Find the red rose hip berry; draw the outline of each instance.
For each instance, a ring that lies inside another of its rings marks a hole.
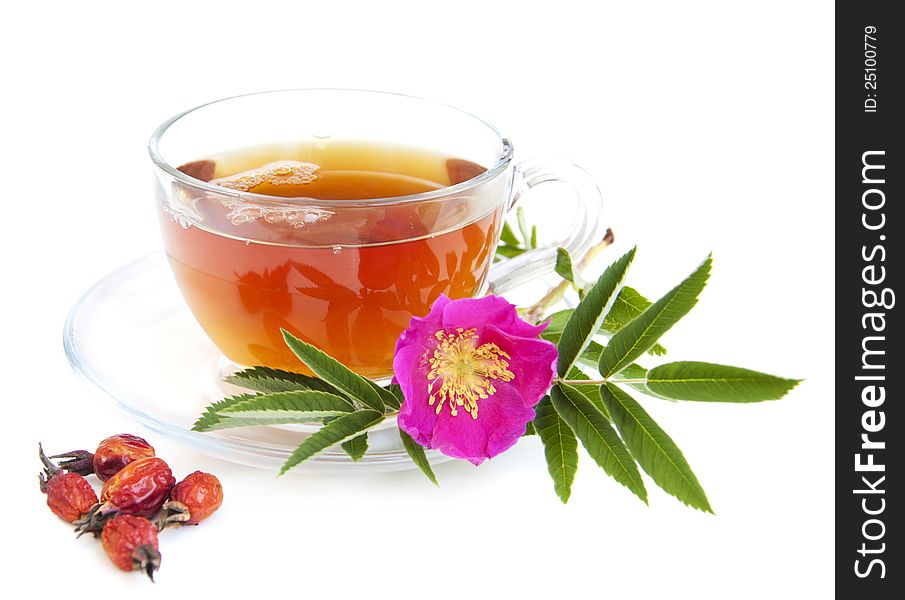
[[[166,500],[175,481],[169,466],[161,459],[156,457],[139,459],[128,464],[105,483],[102,489],[99,501],[85,518],[79,520],[77,530],[80,534],[99,531],[109,519],[118,514],[125,514],[144,517],[149,517],[156,514]]]
[[[47,506],[60,518],[68,522],[73,523],[84,517],[98,501],[97,496],[90,484],[83,476],[72,472],[66,473],[46,458],[39,444],[40,457],[45,467],[44,473],[39,475],[40,490],[47,495]]]
[[[125,571],[144,571],[153,582],[153,572],[159,569],[161,558],[158,545],[157,529],[148,519],[131,515],[118,515],[110,520],[104,525],[101,535],[103,548],[113,563],[119,568]]]
[[[137,460],[155,457],[155,450],[147,441],[140,437],[128,434],[120,434],[106,438],[100,443],[94,454],[93,461],[94,472],[101,481],[107,481],[127,465]]]
[[[182,525],[196,525],[216,511],[221,506],[223,499],[222,486],[216,476],[199,471],[195,471],[176,484],[171,491],[169,500],[162,507],[158,519],[158,529],[162,530],[168,527],[174,527]]]
[[[136,460],[144,458],[151,458],[155,456],[155,450],[147,441],[140,437],[129,434],[117,434],[101,441],[94,453],[83,450],[78,450],[52,456],[51,458],[64,458],[69,459],[60,463],[61,468],[84,475],[93,473],[102,481],[106,481],[128,464]]]

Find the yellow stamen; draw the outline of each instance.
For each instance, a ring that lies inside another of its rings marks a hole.
[[[458,408],[463,408],[473,419],[477,419],[478,409],[478,400],[485,400],[498,391],[490,381],[494,380],[511,381],[515,376],[508,368],[511,357],[494,343],[477,344],[478,337],[475,329],[465,330],[459,327],[454,334],[443,330],[437,331],[434,335],[439,342],[429,360],[430,370],[427,375],[429,396],[428,401],[430,406],[436,405],[436,414],[440,414],[444,404],[448,404],[451,416],[458,416]],[[438,390],[434,391],[436,382],[440,384]]]

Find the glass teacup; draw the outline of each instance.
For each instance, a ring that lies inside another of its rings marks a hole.
[[[166,252],[181,291],[191,311],[212,342],[233,362],[305,372],[304,366],[283,344],[281,328],[324,350],[360,374],[377,379],[391,375],[394,342],[413,316],[424,316],[441,293],[455,299],[502,292],[552,270],[558,245],[578,255],[602,236],[599,191],[584,171],[565,161],[513,162],[513,144],[488,123],[455,108],[403,95],[356,90],[289,90],[240,96],[206,104],[177,115],[158,127],[148,146],[156,166],[157,198]],[[560,239],[511,259],[493,262],[505,215],[526,190],[550,180],[568,183],[579,197]]]

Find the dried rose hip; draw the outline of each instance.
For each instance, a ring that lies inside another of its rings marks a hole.
[[[97,495],[89,483],[83,476],[73,472],[67,473],[52,463],[45,455],[39,443],[39,453],[41,460],[45,467],[44,473],[39,475],[40,490],[47,495],[47,504],[54,513],[65,521],[73,523],[85,516],[97,502]]]
[[[119,568],[126,571],[133,571],[140,570],[145,572],[153,582],[153,573],[159,569],[161,558],[158,547],[157,528],[147,519],[130,515],[119,515],[104,524],[101,536],[103,548],[114,564]]]
[[[158,519],[158,529],[162,530],[168,527],[174,527],[182,525],[196,525],[216,511],[222,504],[223,496],[222,487],[216,476],[196,470],[174,486],[170,494],[170,498],[162,507]]]
[[[65,521],[73,523],[86,515],[97,502],[97,496],[90,484],[84,477],[76,473],[61,473],[42,482],[41,488],[47,495],[47,504],[54,513]]]
[[[128,434],[120,434],[106,438],[100,443],[94,454],[93,462],[94,472],[100,480],[107,481],[127,465],[139,459],[155,457],[155,450],[147,441],[140,437]]]
[[[93,473],[102,481],[106,481],[129,463],[142,458],[155,457],[155,450],[147,441],[140,437],[129,434],[118,434],[104,439],[98,446],[93,454],[84,450],[78,450],[52,456],[51,458],[65,458],[70,459],[60,463],[61,467],[68,471],[86,475]]]
[[[155,514],[166,500],[175,480],[169,467],[161,458],[143,458],[128,464],[105,483],[102,489],[99,501],[84,518],[79,520],[76,530],[80,535],[87,532],[98,532],[107,521],[117,514],[126,514],[145,517],[149,517]]]

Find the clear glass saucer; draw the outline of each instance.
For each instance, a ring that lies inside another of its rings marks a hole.
[[[192,431],[191,426],[207,405],[225,396],[248,391],[221,381],[230,364],[208,339],[183,302],[164,254],[160,251],[110,273],[90,288],[71,310],[64,328],[64,348],[72,368],[100,390],[130,417],[151,429],[176,439],[206,454],[237,463],[276,471],[305,437],[315,430],[313,426],[252,427],[203,433]],[[356,464],[338,447],[329,449],[307,461],[292,471],[332,473],[370,473],[406,470],[415,467],[402,447],[394,420],[389,420],[369,432],[369,452]],[[427,451],[428,460],[435,464],[449,459],[434,451]]]

